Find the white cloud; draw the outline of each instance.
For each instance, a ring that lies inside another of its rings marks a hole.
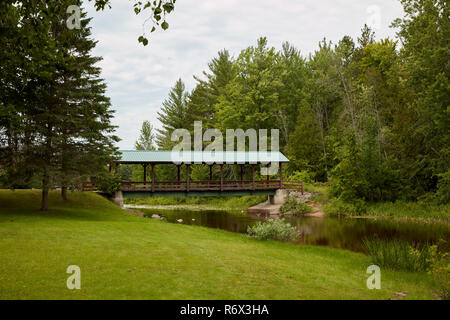
[[[175,11],[166,18],[170,26],[166,32],[159,30],[151,35],[149,45],[144,47],[136,41],[142,30],[142,26],[145,16],[137,16],[133,13],[132,1],[112,0],[112,9],[97,13],[93,8],[91,2],[86,3],[89,16],[94,17],[91,22],[93,38],[100,41],[93,52],[105,59],[100,63],[116,115],[114,123],[119,126],[117,133],[122,140],[118,145],[125,150],[133,147],[143,120],[149,120],[157,127],[161,126],[156,119],[158,111],[170,88],[178,78],[182,78],[190,90],[196,85],[192,75],[199,75],[207,68],[207,64],[221,49],[226,48],[236,57],[242,49],[254,44],[259,36],[267,36],[270,44],[280,49],[282,42],[287,41],[296,46],[305,55],[314,51],[319,41],[325,37],[335,43],[345,35],[349,35],[356,39],[362,27],[369,19],[367,8],[377,6],[380,10],[380,27],[376,32],[378,38],[393,37],[395,32],[389,26],[393,19],[402,16],[402,8],[398,0],[243,0],[198,0],[194,1],[182,0],[177,1]]]

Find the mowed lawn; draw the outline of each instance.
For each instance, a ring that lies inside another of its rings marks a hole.
[[[369,290],[366,286],[366,268],[371,264],[369,258],[362,254],[323,247],[301,246],[271,241],[261,242],[239,234],[194,226],[178,225],[136,216],[121,209],[96,194],[75,192],[69,194],[69,201],[61,201],[57,192],[51,192],[49,213],[38,212],[40,192],[27,190],[0,190],[0,299],[380,299],[399,298],[393,292],[407,292],[406,299],[435,299],[431,282],[426,274],[381,270],[381,290]],[[66,270],[69,265],[78,265],[81,269],[81,290],[69,290],[66,286],[67,275]]]

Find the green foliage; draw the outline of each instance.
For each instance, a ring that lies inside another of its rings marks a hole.
[[[163,114],[192,131],[192,120],[203,120],[208,127],[219,128],[223,134],[226,128],[255,128],[280,129],[281,150],[291,159],[287,172],[306,183],[323,182],[330,184],[330,196],[352,204],[340,209],[357,214],[362,212],[358,199],[369,202],[405,200],[416,200],[427,194],[441,204],[449,203],[448,158],[450,154],[448,127],[450,127],[448,109],[450,95],[448,81],[448,7],[444,0],[402,0],[406,16],[396,21],[402,46],[398,46],[398,41],[389,39],[376,40],[374,32],[367,26],[363,27],[357,41],[346,35],[335,45],[325,39],[319,43],[318,49],[306,59],[288,42],[278,51],[269,45],[265,37],[258,39],[257,44],[242,50],[237,59],[232,59],[227,51],[222,51],[210,62],[208,72],[204,72],[205,80],[197,78],[197,85],[187,98],[182,112],[174,113],[163,106]],[[176,126],[168,125],[164,137]],[[237,176],[233,169],[227,173],[231,177]],[[183,94],[178,90],[179,102]],[[171,91],[169,99],[175,101]]]
[[[286,199],[285,203],[280,207],[280,211],[283,213],[290,213],[297,216],[298,215],[306,214],[307,213],[312,212],[312,208],[305,203],[301,202],[297,200],[293,197],[287,196]]]
[[[428,272],[431,276],[437,288],[439,296],[443,299],[447,300],[450,299],[450,256],[448,252],[443,252],[438,250],[438,245],[434,245],[430,247],[431,252],[429,260],[430,266]]]
[[[391,268],[400,270],[420,272],[421,271],[426,271],[430,264],[430,259],[432,255],[432,250],[429,245],[425,245],[421,248],[416,248],[403,241],[397,240],[371,239],[369,240],[365,239],[364,244],[365,248],[371,258],[373,263],[381,267]]]
[[[162,30],[167,30],[169,26],[165,19],[166,15],[170,14],[175,8],[175,4],[176,0],[161,0],[155,1],[150,0],[144,1],[138,0],[134,0],[133,9],[134,13],[138,15],[144,12],[149,15],[144,24],[144,29],[145,31],[147,28],[146,24],[148,20],[152,22],[152,27],[149,33],[153,33],[156,29],[156,27],[161,27]],[[97,11],[100,10],[104,10],[106,6],[111,7],[111,0],[88,0],[94,2],[94,5]],[[138,37],[138,42],[142,43],[144,46],[148,45],[148,39],[144,30],[143,36],[142,35]],[[161,22],[162,18],[164,20]]]
[[[192,166],[191,167],[191,174],[190,176],[193,181],[205,181],[209,180],[209,166],[207,165],[194,165]]]
[[[353,202],[348,202],[338,199],[333,199],[330,203],[324,206],[324,211],[327,215],[332,216],[338,217],[343,216],[360,216],[366,212],[366,204],[363,200],[357,199],[353,200]]]
[[[450,221],[450,204],[443,205],[439,205],[434,201],[425,200],[419,201],[406,201],[398,200],[394,202],[382,202],[366,203],[366,210],[365,214],[369,216],[377,216],[401,218],[435,219],[443,221]]]
[[[170,150],[177,142],[171,142],[171,135],[174,129],[189,129],[194,125],[188,121],[189,110],[187,108],[187,99],[188,95],[185,89],[185,85],[180,78],[175,84],[175,86],[170,90],[168,99],[165,100],[161,109],[158,113],[158,121],[160,121],[162,125],[162,129],[158,129],[156,138],[159,149],[164,150]]]
[[[155,150],[155,138],[154,131],[153,127],[149,121],[144,121],[142,124],[141,130],[140,131],[140,135],[138,139],[135,143],[135,146],[136,150]]]
[[[259,240],[270,240],[268,239],[283,241],[293,241],[297,239],[299,235],[299,233],[296,228],[285,222],[284,219],[280,219],[276,220],[272,219],[268,219],[267,221],[263,222],[258,222],[257,224],[248,227],[247,234],[251,237],[253,237]]]
[[[450,202],[450,171],[446,172],[438,175],[439,179],[439,181],[437,187],[438,187],[436,195],[439,204],[449,204]]]
[[[300,170],[302,171],[295,171],[291,174],[288,176],[287,181],[296,181],[296,182],[300,181],[305,183],[306,184],[312,183],[313,181],[312,174],[309,172],[305,170]]]
[[[96,177],[97,186],[100,191],[107,194],[111,195],[120,190],[121,184],[121,176],[113,173],[106,173],[100,175]]]
[[[41,179],[42,197],[42,210],[48,210],[48,192],[55,184],[60,185],[64,197],[66,189],[82,176],[95,174],[103,169],[104,165],[114,159],[115,143],[119,140],[114,134],[115,127],[111,123],[113,112],[110,101],[106,94],[106,85],[100,75],[101,71],[97,64],[102,58],[91,55],[96,43],[92,38],[88,19],[85,12],[81,11],[80,27],[70,30],[63,22],[67,16],[68,5],[80,4],[80,1],[64,0],[44,2],[28,2],[9,1],[1,3],[2,17],[0,27],[2,31],[0,58],[1,63],[0,84],[0,146],[1,150],[0,165],[9,172],[5,175],[8,185],[29,185],[36,178]]]

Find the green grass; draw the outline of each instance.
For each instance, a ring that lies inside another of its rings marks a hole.
[[[342,201],[334,198],[330,199],[327,190],[327,186],[322,184],[305,184],[305,190],[314,193],[310,200],[324,206],[324,211],[330,216],[353,216],[372,217],[404,219],[409,219],[425,221],[433,221],[446,223],[450,222],[450,204],[440,205],[436,204],[431,201],[402,201],[400,200],[393,202],[382,201],[378,202],[366,202],[359,200],[352,203]]]
[[[393,240],[389,241],[381,239],[373,239],[364,241],[364,246],[371,257],[373,263],[381,267],[386,267],[396,269],[411,271],[427,271],[430,265],[431,253],[430,245],[426,244],[420,248],[415,248],[406,242],[398,240]]]
[[[208,209],[231,210],[246,210],[250,207],[265,201],[267,200],[267,196],[261,195],[255,196],[222,197],[172,197],[138,198],[132,198],[124,199],[125,204],[145,205],[158,207],[161,206],[177,206],[181,209]]]
[[[323,247],[305,246],[273,241],[259,241],[240,234],[194,226],[173,224],[140,217],[124,211],[96,194],[88,193],[69,193],[69,201],[63,202],[55,191],[50,194],[50,211],[46,213],[39,212],[39,191],[13,191],[0,190],[0,299],[223,299],[382,299],[395,298],[393,292],[406,291],[408,299],[435,299],[431,281],[426,274],[381,269],[381,290],[367,290],[366,285],[366,269],[371,263],[370,258],[362,254]],[[66,285],[67,276],[66,270],[69,265],[78,265],[81,269],[81,290],[67,290]]]
[[[366,205],[366,216],[379,216],[401,218],[407,218],[432,219],[450,222],[450,204],[444,205],[438,205],[427,202],[413,202],[398,201],[394,202],[384,202],[370,203]]]

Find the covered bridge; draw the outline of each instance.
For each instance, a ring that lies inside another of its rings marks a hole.
[[[121,150],[121,159],[109,165],[109,170],[118,170],[118,165],[143,165],[144,174],[141,181],[122,181],[121,191],[125,193],[134,193],[134,196],[167,196],[182,192],[186,196],[197,196],[229,194],[243,195],[248,194],[272,194],[278,189],[296,189],[303,192],[303,182],[289,182],[283,180],[282,164],[290,161],[280,152],[242,151],[226,151],[222,152],[206,151],[155,151]],[[177,179],[173,181],[159,181],[155,174],[156,165],[166,165],[177,166]],[[194,181],[190,179],[190,171],[193,164],[209,166],[209,179],[202,181]],[[267,174],[263,180],[255,180],[255,165],[270,166],[276,165],[278,170],[274,172],[279,178],[274,180]],[[223,169],[225,165],[239,165],[239,180],[228,180],[224,179]],[[213,166],[219,166],[219,179],[213,180]],[[84,185],[84,190],[95,189],[95,183],[91,182]],[[181,180],[180,170],[183,165],[186,169],[186,179]],[[244,174],[247,170],[251,170],[251,180],[244,180]],[[150,179],[148,179],[148,173],[150,173]]]

